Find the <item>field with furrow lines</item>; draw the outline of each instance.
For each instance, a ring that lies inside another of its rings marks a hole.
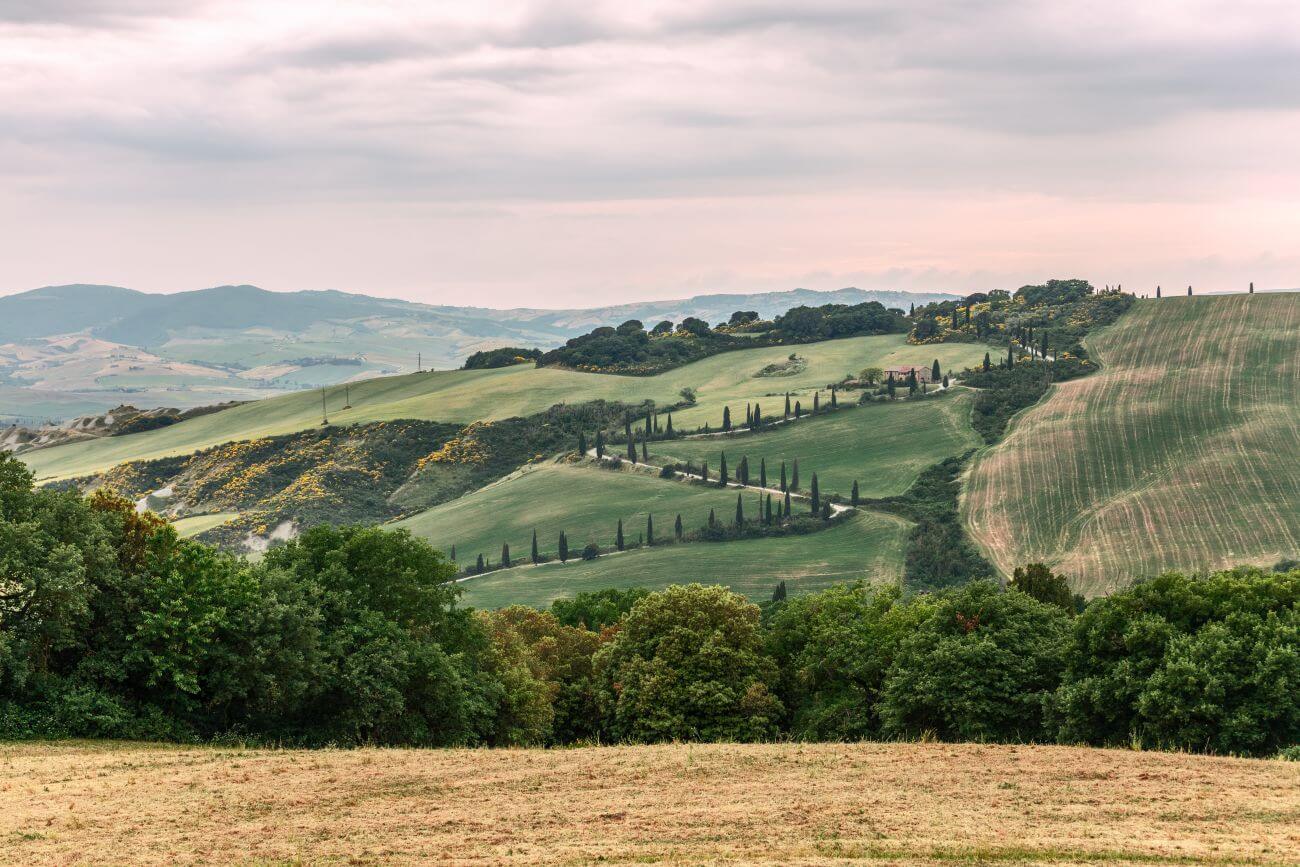
[[[1004,441],[975,462],[968,481],[962,510],[971,533],[1004,572],[1034,559],[1049,562],[1071,577],[1076,589],[1090,595],[1106,592],[1167,568],[1207,569],[1245,562],[1268,564],[1300,554],[1300,293],[1147,299],[1088,344],[1105,368],[1093,376],[1057,385],[1045,400],[1015,422]]]

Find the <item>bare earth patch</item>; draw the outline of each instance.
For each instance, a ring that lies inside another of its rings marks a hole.
[[[463,863],[474,864],[693,863],[824,864],[865,861],[905,864],[969,863],[1300,864],[1300,764],[1093,749],[929,744],[649,746],[558,750],[438,750],[270,751],[92,743],[0,746],[0,860],[15,864],[126,863]]]

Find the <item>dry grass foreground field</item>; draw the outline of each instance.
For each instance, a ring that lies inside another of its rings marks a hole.
[[[1017,419],[1004,442],[977,460],[966,487],[965,516],[974,537],[1004,572],[1019,564],[1042,559],[1072,578],[1075,589],[1094,596],[1127,585],[1135,578],[1169,569],[1211,569],[1242,563],[1270,564],[1300,552],[1300,293],[1145,300],[1089,343],[1105,369],[1092,376],[1058,385],[1044,401]]]
[[[102,744],[9,745],[0,749],[0,859],[13,864],[128,863],[647,863],[840,863],[859,860],[904,864],[967,863],[1300,864],[1300,763],[1075,748],[921,744],[805,745],[687,745],[556,750],[459,750],[251,751]]]

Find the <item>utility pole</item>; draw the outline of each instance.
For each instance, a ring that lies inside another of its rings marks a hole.
[[[417,355],[417,373],[422,372],[422,354],[418,352]]]
[[[326,391],[323,385],[321,389],[322,403],[322,426],[328,425],[329,423],[327,416],[326,405]]]

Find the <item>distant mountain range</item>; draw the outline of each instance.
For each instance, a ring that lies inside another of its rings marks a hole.
[[[226,286],[169,294],[151,294],[116,286],[77,284],[46,287],[0,298],[0,422],[31,422],[99,412],[125,402],[144,408],[163,406],[187,407],[243,399],[423,368],[453,368],[472,352],[508,345],[550,348],[595,326],[639,318],[648,323],[696,316],[712,323],[726,320],[734,310],[755,310],[766,319],[800,304],[880,302],[894,308],[956,296],[942,294],[844,289],[827,293],[801,289],[745,295],[715,294],[675,300],[641,302],[587,309],[495,309],[422,304],[335,291],[270,292],[251,285]]]

